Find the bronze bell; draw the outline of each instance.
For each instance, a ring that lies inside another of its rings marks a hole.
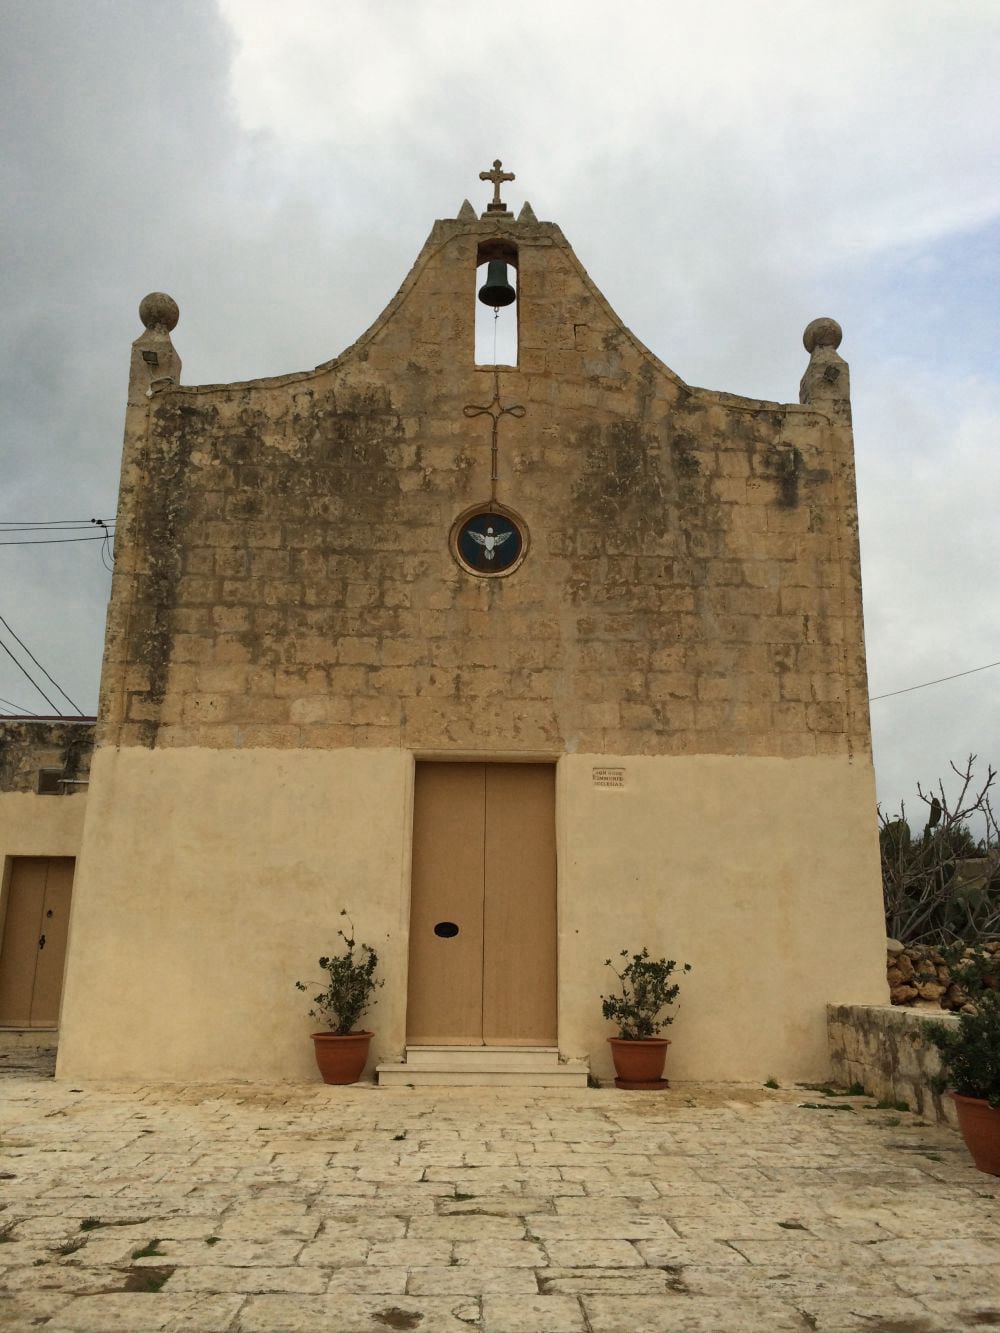
[[[478,299],[484,304],[492,308],[506,307],[516,300],[516,292],[508,279],[506,263],[502,260],[491,260],[488,264],[486,281],[478,293]]]

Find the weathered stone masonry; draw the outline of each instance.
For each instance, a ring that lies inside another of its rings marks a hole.
[[[687,387],[622,328],[553,224],[492,219],[438,222],[395,302],[353,348],[312,372],[227,386],[183,387],[168,331],[177,314],[154,307],[134,352],[115,575],[100,712],[102,742],[143,746],[481,748],[633,754],[845,755],[869,748],[847,373],[832,320],[810,325],[812,357],[798,406],[763,402]],[[525,406],[525,417],[500,421],[499,495],[529,526],[532,549],[516,577],[481,581],[460,570],[446,537],[456,514],[489,494],[489,418],[466,419],[462,407],[490,400],[494,370],[474,367],[473,285],[477,252],[499,239],[517,248],[520,365],[498,371],[501,400]]]
[[[68,796],[86,789],[94,740],[94,720],[87,718],[79,721],[60,719],[16,719],[0,721],[0,793],[37,793],[39,789],[39,773],[46,770],[55,780],[52,785],[54,791],[63,789]]]

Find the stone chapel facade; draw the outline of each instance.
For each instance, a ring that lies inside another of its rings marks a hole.
[[[481,1047],[480,1071],[501,1070],[514,1047],[610,1073],[599,996],[613,980],[603,961],[628,947],[687,961],[668,1070],[675,1078],[756,1079],[826,1074],[825,1003],[884,1003],[886,986],[864,651],[848,373],[833,320],[813,321],[799,404],[764,402],[688,386],[620,323],[555,225],[510,212],[495,205],[437,223],[395,299],[351,348],[312,371],[227,385],[184,386],[171,337],[178,308],[162,293],[145,298],[131,364],[113,580],[97,730],[74,896],[58,1060],[61,1077],[315,1079],[305,1005],[292,984],[335,948],[341,907],[380,955],[384,986],[366,1020],[387,1079],[431,1048]],[[477,264],[500,259],[517,273],[517,365],[476,365],[473,328]]]

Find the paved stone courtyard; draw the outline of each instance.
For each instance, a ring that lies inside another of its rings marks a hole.
[[[806,1089],[680,1086],[665,1093],[387,1090],[314,1086],[67,1085],[22,1067],[0,1083],[0,1325],[17,1329],[263,1333],[293,1330],[525,1333],[643,1333],[647,1330],[874,1330],[915,1333],[1000,1325],[1000,1181],[973,1170],[956,1135],[899,1112],[871,1109],[870,1098],[829,1097]]]

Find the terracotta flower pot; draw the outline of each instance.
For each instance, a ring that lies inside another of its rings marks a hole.
[[[952,1093],[956,1108],[960,1129],[975,1165],[982,1172],[1000,1176],[1000,1109],[992,1108],[986,1100],[974,1098]]]
[[[366,1062],[373,1033],[369,1031],[359,1031],[344,1035],[326,1032],[312,1034],[317,1065],[324,1083],[339,1085],[355,1083],[360,1078]]]
[[[632,1090],[659,1090],[669,1087],[668,1080],[662,1077],[669,1040],[664,1038],[651,1038],[639,1040],[630,1040],[622,1038],[609,1038],[616,1074],[615,1085],[620,1088]]]

